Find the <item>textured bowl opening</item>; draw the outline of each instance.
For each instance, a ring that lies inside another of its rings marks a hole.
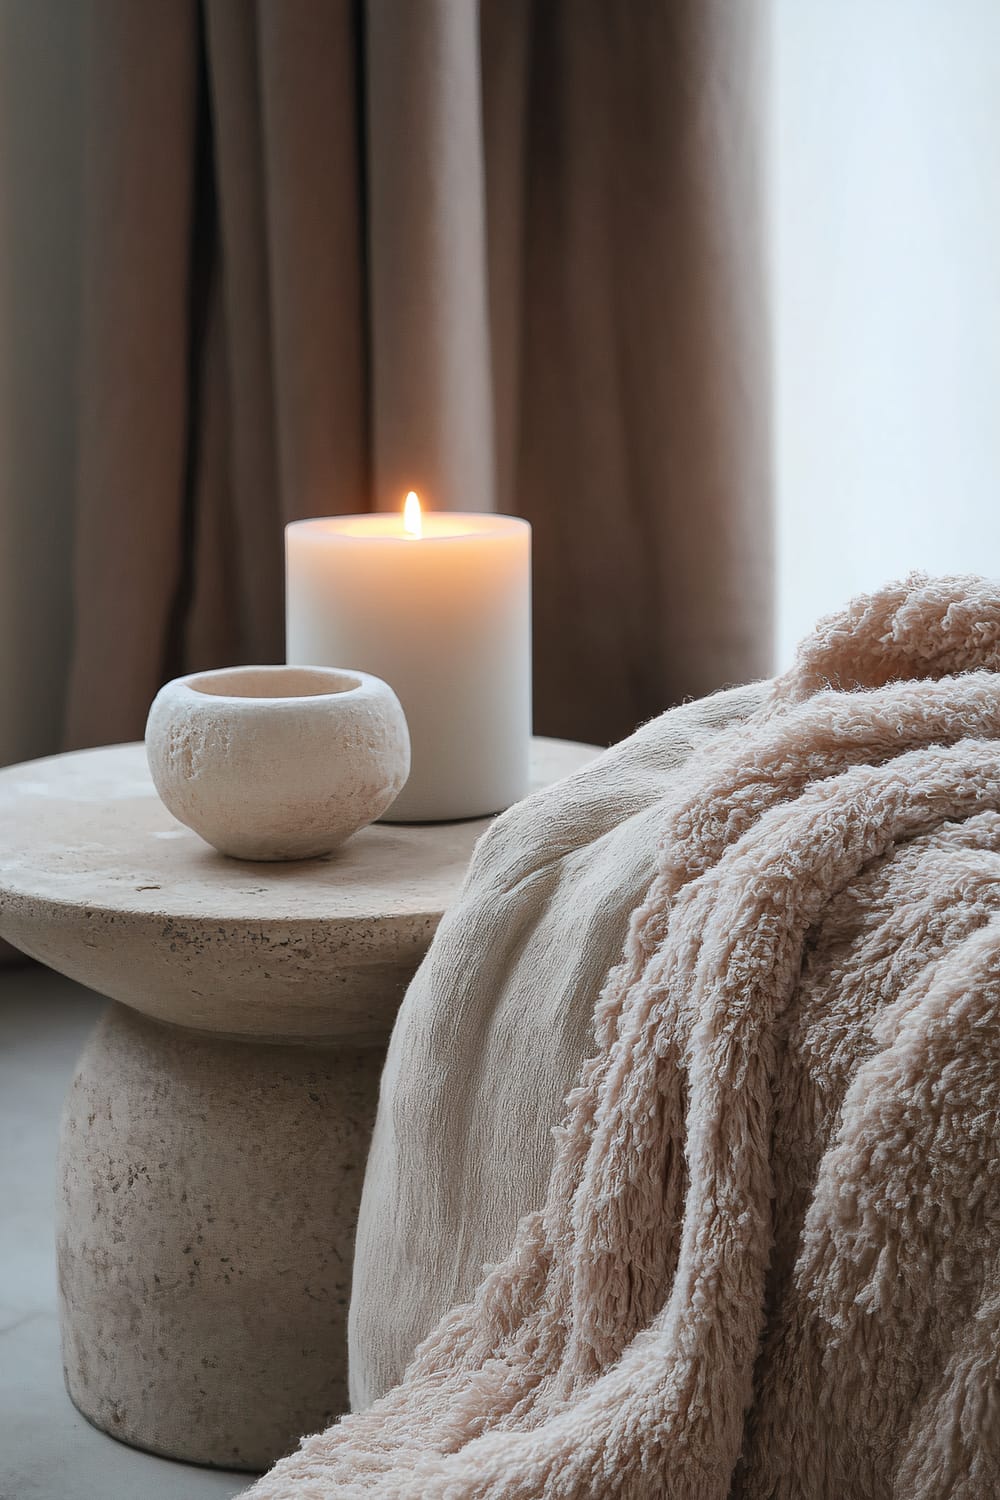
[[[327,669],[287,666],[238,668],[202,674],[189,680],[187,685],[192,690],[209,696],[256,699],[300,698],[333,695],[351,691],[361,685],[361,678],[350,673]]]

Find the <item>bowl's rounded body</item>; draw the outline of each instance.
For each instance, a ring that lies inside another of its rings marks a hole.
[[[152,704],[146,728],[147,757],[155,788],[171,813],[221,852],[245,860],[309,859],[326,853],[388,810],[409,774],[409,738],[403,710],[391,688],[378,677],[343,669],[288,667],[243,667],[188,675],[164,685]]]

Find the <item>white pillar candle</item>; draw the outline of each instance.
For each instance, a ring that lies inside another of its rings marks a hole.
[[[403,704],[411,737],[411,774],[399,797],[384,817],[391,821],[430,821],[482,816],[502,810],[527,793],[531,726],[530,525],[522,519],[492,514],[421,513],[409,496],[406,516],[382,513],[298,521],[286,527],[287,615],[286,657],[289,664],[356,668],[387,680]]]

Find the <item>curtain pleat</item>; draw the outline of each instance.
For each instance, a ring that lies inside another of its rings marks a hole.
[[[141,732],[144,709],[162,681],[175,599],[181,591],[188,434],[189,304],[197,99],[197,11],[193,1],[137,7],[128,0],[99,0],[92,13],[87,50],[86,108],[88,117],[82,286],[83,307],[79,388],[80,427],[74,546],[74,637],[65,734],[72,745],[129,740]]]
[[[375,505],[393,508],[411,487],[426,495],[439,510],[493,510],[495,497],[478,9],[464,0],[371,0],[367,8],[366,54],[370,288],[372,324]]]
[[[370,492],[370,432],[365,190],[361,16],[352,5],[316,5],[313,0],[290,0],[260,7],[259,47],[272,295],[272,341],[282,517],[287,519],[367,509]]]

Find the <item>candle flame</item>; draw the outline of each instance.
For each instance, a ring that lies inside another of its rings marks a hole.
[[[422,536],[422,516],[420,500],[416,492],[411,491],[407,494],[404,505],[403,519],[404,529],[408,536],[418,538]]]

